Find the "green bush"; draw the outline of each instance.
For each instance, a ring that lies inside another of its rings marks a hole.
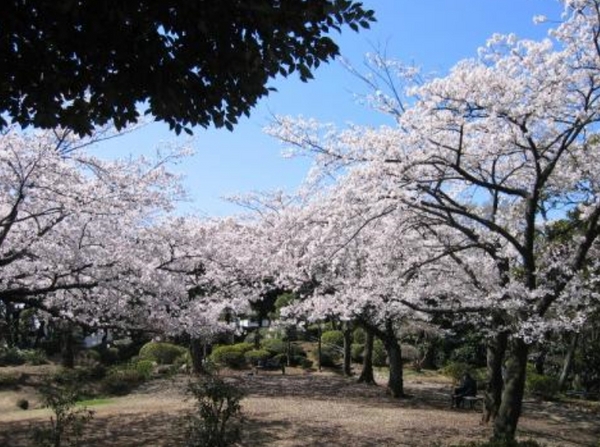
[[[456,382],[460,381],[463,376],[466,372],[472,370],[468,364],[461,362],[450,362],[441,369],[441,373],[451,378]]]
[[[527,371],[525,388],[528,393],[536,395],[545,399],[553,399],[559,391],[558,381],[555,377],[538,374],[531,370]]]
[[[130,368],[134,370],[142,376],[145,380],[149,379],[152,375],[154,368],[154,362],[151,360],[140,359],[130,363]]]
[[[328,367],[337,367],[342,355],[339,349],[334,348],[327,346],[322,346],[321,353],[321,366]]]
[[[274,339],[264,339],[261,344],[262,349],[269,351],[273,355],[285,353],[287,349],[287,343],[281,339],[272,338]]]
[[[0,366],[16,366],[21,365],[25,363],[25,357],[22,351],[15,347],[8,347],[6,348],[0,348]]]
[[[332,331],[327,331],[323,333],[321,337],[321,341],[323,345],[330,345],[330,346],[342,348],[344,343],[344,336],[342,331],[334,330],[330,330]]]
[[[36,426],[32,433],[35,445],[42,447],[59,447],[67,445],[81,445],[82,436],[85,425],[93,418],[93,411],[76,406],[77,401],[81,398],[79,383],[73,376],[73,380],[69,381],[66,374],[59,376],[65,382],[58,382],[51,380],[45,382],[39,389],[44,407],[49,408],[53,414],[50,419],[48,426]]]
[[[373,365],[378,367],[382,366],[386,366],[387,358],[387,354],[383,343],[380,339],[375,339],[373,346]]]
[[[364,344],[354,343],[351,346],[351,355],[352,361],[359,363],[363,362],[364,350]]]
[[[288,347],[288,343],[281,339],[273,338],[271,339],[264,339],[261,344],[262,348],[270,352],[272,356],[283,354],[287,354]],[[289,345],[292,364],[293,366],[296,358],[301,357],[306,357],[307,355],[303,348],[298,344],[292,343]]]
[[[139,352],[139,358],[150,360],[162,365],[173,364],[177,358],[187,353],[187,349],[183,347],[169,343],[163,342],[150,342],[144,345],[143,345]]]
[[[186,447],[225,447],[238,445],[241,438],[241,430],[242,418],[240,402],[243,396],[242,392],[235,387],[214,376],[209,376],[189,384],[188,392],[195,400],[195,411],[187,416]]]
[[[213,351],[210,356],[210,360],[217,364],[229,367],[235,369],[239,369],[245,366],[245,362],[244,351],[235,345],[222,345],[224,346],[219,346],[213,349]]]
[[[43,365],[48,363],[47,355],[43,350],[37,349],[22,350],[22,356],[26,363],[33,365]]]
[[[366,333],[364,329],[359,327],[353,331],[353,342],[357,344],[362,344],[363,346],[366,342]]]
[[[262,349],[258,350],[253,350],[247,351],[244,355],[246,362],[252,365],[255,365],[260,362],[267,360],[271,355],[269,351]]]
[[[133,368],[124,368],[122,369],[112,369],[101,382],[102,391],[107,394],[112,395],[124,395],[128,394],[139,385],[144,382],[145,378],[139,371]]]

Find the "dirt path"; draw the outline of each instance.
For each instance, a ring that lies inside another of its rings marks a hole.
[[[351,447],[358,446],[384,446],[429,447],[436,442],[445,445],[463,440],[486,439],[490,434],[490,427],[480,425],[480,415],[476,411],[448,409],[449,384],[424,382],[412,377],[407,380],[406,389],[411,398],[396,400],[387,397],[384,388],[361,385],[338,376],[312,374],[294,375],[262,374],[258,376],[236,375],[228,378],[246,390],[248,395],[243,401],[243,410],[247,420],[243,445],[293,447],[322,445]],[[186,379],[181,377],[174,381],[164,380],[150,383],[133,395],[114,399],[110,403],[91,408],[96,412],[86,444],[90,446],[128,447],[141,446],[171,447],[181,445],[182,437],[181,417],[190,404],[183,399]],[[600,437],[598,415],[564,405],[527,401],[519,432],[521,438],[532,438],[549,446],[581,447],[594,445]],[[48,418],[46,410],[19,410],[13,405],[10,409],[0,403],[0,447],[20,447],[28,445],[28,431]]]

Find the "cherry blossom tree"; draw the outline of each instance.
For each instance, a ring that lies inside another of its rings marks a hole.
[[[370,203],[393,204],[402,216],[410,213],[437,232],[445,228],[444,242],[450,250],[470,246],[453,264],[477,291],[478,305],[492,334],[489,358],[495,372],[506,357],[506,374],[494,424],[495,437],[513,438],[520,417],[529,346],[549,327],[576,326],[585,321],[585,312],[597,305],[591,284],[595,282],[592,252],[599,232],[600,205],[597,172],[592,168],[598,163],[597,132],[600,77],[599,2],[595,0],[565,1],[564,21],[542,41],[518,40],[514,35],[492,37],[476,59],[462,61],[444,78],[423,80],[401,65],[377,59],[384,71],[402,76],[398,86],[385,76],[379,78],[391,94],[378,90],[371,96],[374,105],[393,116],[397,125],[375,129],[354,126],[342,132],[311,121],[282,118],[270,131],[302,153],[312,153],[323,175],[340,169],[348,191]],[[567,211],[578,213],[579,234],[573,240],[559,246],[541,243],[550,225]],[[455,310],[471,311],[473,303],[467,293],[462,300],[450,302]],[[449,276],[437,265],[440,283],[449,283]],[[448,295],[439,292],[431,296],[443,303]]]

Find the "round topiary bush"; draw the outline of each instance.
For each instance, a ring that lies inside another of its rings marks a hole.
[[[177,358],[187,353],[187,349],[183,347],[174,344],[163,342],[150,342],[144,345],[143,345],[139,352],[139,358],[153,361],[158,364],[163,365],[173,364]]]
[[[246,361],[247,362],[252,365],[256,365],[260,362],[266,361],[271,355],[269,351],[262,349],[257,350],[252,350],[245,352],[244,356]]]
[[[220,365],[229,367],[235,369],[239,369],[245,366],[246,362],[245,361],[244,351],[235,345],[222,345],[214,348],[210,356],[210,360],[215,363]]]

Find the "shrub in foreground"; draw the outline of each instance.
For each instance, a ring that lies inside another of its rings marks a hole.
[[[186,447],[225,447],[235,445],[241,440],[241,430],[242,418],[240,401],[244,395],[239,389],[215,376],[206,376],[195,382],[191,382],[188,386],[188,393],[195,401],[195,408],[193,413],[187,414],[187,426]]]

